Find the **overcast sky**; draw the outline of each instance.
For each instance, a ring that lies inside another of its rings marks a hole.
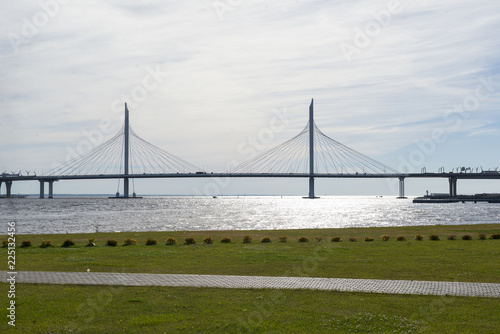
[[[176,1],[92,1],[43,0],[39,1],[2,1],[0,5],[0,171],[35,171],[39,174],[64,161],[75,152],[83,152],[112,137],[123,124],[123,102],[128,102],[134,131],[147,141],[208,171],[224,171],[231,161],[244,162],[249,148],[260,152],[288,140],[306,126],[310,100],[314,97],[316,124],[326,135],[383,163],[403,172],[437,171],[442,166],[447,172],[458,166],[492,168],[500,166],[500,63],[497,58],[500,53],[500,4],[498,0],[398,1],[333,1],[296,0],[292,1],[208,0]],[[272,194],[307,194],[307,180],[232,180],[229,185],[194,181],[136,181],[137,193],[188,194],[202,192]],[[317,185],[319,194],[397,194],[395,182],[322,180]],[[55,192],[72,193],[115,193],[116,182],[75,182],[58,182]],[[407,191],[418,195],[426,189],[437,192],[446,191],[447,181],[411,180]],[[500,183],[486,182],[477,184],[464,182],[461,191],[500,191]],[[13,193],[37,193],[38,183],[14,184]]]

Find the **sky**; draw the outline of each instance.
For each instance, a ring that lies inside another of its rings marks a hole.
[[[102,1],[41,0],[37,1],[2,1],[0,5],[0,171],[35,171],[39,175],[77,154],[86,152],[113,136],[122,127],[124,102],[128,103],[132,128],[137,134],[149,142],[207,171],[225,171],[231,162],[244,162],[251,151],[260,153],[292,138],[307,125],[309,103],[314,97],[316,125],[328,136],[401,172],[436,172],[443,166],[447,172],[460,167],[492,169],[500,166],[500,62],[497,57],[500,52],[500,4],[497,0],[399,1],[320,1],[313,0],[265,1],[232,0]],[[228,180],[135,180],[134,185],[138,194],[252,194],[307,195],[307,180],[232,179]],[[317,195],[397,195],[397,180],[343,180],[317,180]],[[118,186],[116,181],[60,181],[55,186],[55,193],[115,193]],[[411,195],[447,191],[447,180],[407,179],[406,192]],[[458,192],[500,192],[500,181],[459,181]],[[12,193],[38,193],[38,182],[16,182]]]

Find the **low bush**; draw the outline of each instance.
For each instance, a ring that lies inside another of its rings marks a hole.
[[[437,235],[432,234],[430,235],[429,236],[429,240],[438,241],[440,240],[439,236]]]
[[[71,247],[75,245],[75,242],[74,241],[70,239],[66,239],[61,246],[62,247],[66,248]]]
[[[220,242],[223,243],[231,243],[232,239],[229,237],[225,237],[223,238],[222,238]]]
[[[185,245],[187,245],[196,244],[196,242],[194,238],[190,237],[186,238],[185,239]]]
[[[310,239],[304,236],[302,236],[298,238],[298,242],[308,242],[309,240]]]
[[[89,238],[86,247],[91,247],[96,246],[96,242],[95,244],[96,239],[94,238]]]
[[[370,242],[374,241],[374,238],[372,237],[365,237],[365,242]]]
[[[286,243],[288,239],[288,237],[286,236],[280,236],[279,238],[279,242]]]
[[[267,237],[263,237],[261,240],[261,243],[269,243],[271,242],[271,238],[266,236]]]
[[[157,240],[153,238],[149,238],[147,239],[145,244],[148,246],[155,245],[157,245]]]
[[[315,240],[318,242],[321,242],[323,240],[322,236],[318,236],[316,238],[315,236]]]
[[[420,234],[418,234],[413,238],[418,241],[422,241],[424,238],[424,236]]]
[[[126,239],[125,240],[123,245],[125,246],[129,246],[136,245],[136,243],[137,243],[135,239],[128,238]]]
[[[119,242],[115,239],[107,239],[106,244],[106,246],[112,247],[116,247],[118,243]]]
[[[214,239],[212,238],[214,237],[208,236],[210,237],[206,237],[203,239],[203,243],[206,244],[213,244]],[[223,242],[222,239],[221,242]]]
[[[382,241],[388,241],[390,238],[390,236],[388,235],[382,235],[381,237]]]
[[[2,240],[2,247],[4,248],[8,247],[8,243],[9,243],[7,239],[3,239],[5,240]]]
[[[26,240],[22,241],[22,242],[20,247],[24,248],[25,247],[30,247],[32,246],[32,242],[29,240]]]
[[[245,235],[243,238],[243,243],[251,243],[252,237],[248,236],[250,235]]]
[[[495,233],[491,235],[491,239],[500,239],[500,233]]]
[[[462,240],[472,240],[472,236],[468,234],[466,234],[462,236]]]
[[[41,246],[39,247],[44,248],[50,247],[52,246],[51,241],[52,240],[43,240]]]
[[[399,235],[401,236],[397,236],[396,239],[398,241],[406,241],[406,240],[405,236]]]
[[[176,239],[172,237],[168,237],[166,240],[166,245],[176,245],[177,241]]]
[[[483,241],[486,240],[487,237],[486,236],[484,233],[479,233],[478,236],[479,239]]]
[[[331,242],[340,242],[342,241],[341,237],[337,236],[335,236],[331,238]]]
[[[354,242],[358,241],[357,240],[357,238],[355,237],[351,237],[350,236],[349,241]]]
[[[450,235],[446,238],[449,240],[456,240],[456,235]]]

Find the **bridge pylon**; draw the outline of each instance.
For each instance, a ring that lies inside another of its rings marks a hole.
[[[127,176],[129,175],[129,132],[130,134],[129,125],[129,111],[127,107],[127,103],[125,103],[125,115],[124,138],[124,175]],[[124,181],[124,198],[128,198],[129,196],[129,178],[125,176]]]
[[[314,106],[313,104],[315,100],[311,99],[311,103],[309,109],[309,176],[309,192],[308,196],[303,198],[313,199],[320,198],[315,196],[314,181],[314,124]]]

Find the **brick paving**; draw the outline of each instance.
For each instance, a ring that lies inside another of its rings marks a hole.
[[[190,287],[228,288],[251,289],[304,289],[394,294],[440,295],[500,298],[500,283],[492,283],[451,282],[429,281],[385,280],[363,279],[329,278],[297,277],[240,276],[220,275],[151,274],[127,273],[75,272],[19,271],[15,276],[16,283],[70,284],[89,285],[151,286]],[[7,271],[0,271],[0,280],[6,282],[10,276]]]

